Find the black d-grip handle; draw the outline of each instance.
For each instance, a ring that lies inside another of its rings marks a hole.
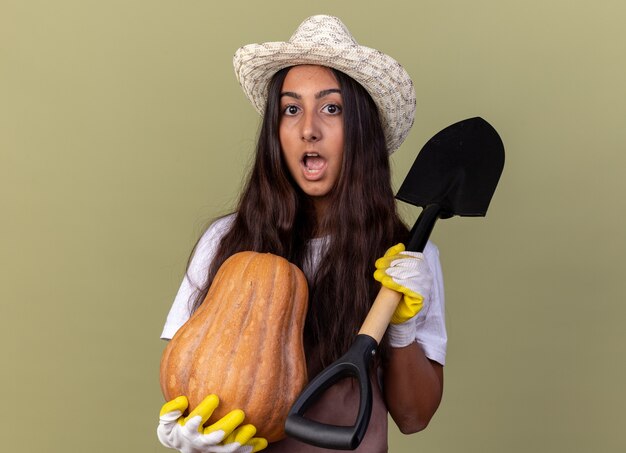
[[[358,447],[364,436],[369,422],[372,406],[372,395],[370,377],[370,363],[378,345],[375,339],[368,335],[360,334],[356,338],[349,350],[340,358],[315,377],[305,388],[291,409],[285,423],[285,431],[290,436],[312,445],[323,448],[346,450],[353,450]],[[340,426],[330,425],[313,420],[305,418],[304,414],[317,397],[339,380],[348,377],[353,377],[358,381],[360,392],[360,402],[355,424],[351,426]]]

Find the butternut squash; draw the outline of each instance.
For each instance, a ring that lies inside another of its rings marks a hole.
[[[289,410],[308,380],[302,338],[308,302],[308,292],[306,280],[301,270],[283,258],[268,253],[240,252],[227,259],[219,270],[203,303],[169,342],[162,355],[160,371],[161,389],[167,401],[181,395],[187,396],[191,410],[208,394],[215,393],[220,399],[220,404],[211,418],[211,423],[235,408],[242,409],[246,415],[245,423],[251,423],[257,427],[257,434],[272,443],[285,437],[284,424]]]

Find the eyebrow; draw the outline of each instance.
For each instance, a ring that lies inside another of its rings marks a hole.
[[[337,88],[331,88],[333,89],[329,89],[323,90],[315,94],[315,99],[320,99],[328,95],[333,93],[337,93],[341,94],[341,90]],[[280,96],[283,97],[291,97],[299,100],[303,98],[300,94],[293,92],[282,92]]]

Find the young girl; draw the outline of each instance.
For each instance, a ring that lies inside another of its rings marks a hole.
[[[304,271],[309,282],[309,309],[303,335],[310,379],[348,350],[382,284],[404,294],[382,342],[372,376],[374,395],[372,415],[367,432],[357,452],[387,452],[387,413],[403,433],[413,433],[425,428],[441,401],[446,344],[443,286],[437,248],[429,241],[423,253],[405,252],[401,243],[408,239],[408,230],[397,215],[390,179],[389,154],[400,146],[412,126],[415,109],[415,92],[408,74],[394,59],[376,50],[358,45],[340,20],[329,16],[315,16],[305,19],[288,42],[253,44],[240,48],[234,56],[235,71],[244,92],[263,117],[253,167],[235,213],[214,221],[197,243],[185,277],[167,319],[161,338],[170,339],[202,302],[220,265],[234,253],[246,250],[272,253],[286,258]],[[228,416],[205,429],[197,429],[208,420],[218,401],[214,394],[180,421],[187,404],[184,397],[169,402],[162,408],[158,434],[163,445],[185,452],[251,451],[294,452],[328,451],[288,438],[268,446],[252,425],[241,426],[243,414]],[[331,387],[306,415],[333,425],[353,425],[360,391],[347,379]]]

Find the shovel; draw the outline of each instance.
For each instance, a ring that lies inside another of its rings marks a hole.
[[[493,127],[482,118],[476,117],[458,122],[440,131],[425,144],[396,195],[397,199],[424,208],[410,232],[410,239],[406,246],[406,250],[423,252],[425,246],[436,221],[454,216],[485,216],[488,206],[496,187],[504,165],[504,149],[501,139]],[[372,392],[370,380],[370,362],[384,334],[402,294],[382,286],[352,346],[344,355],[321,372],[308,384],[292,407],[286,420],[285,430],[288,435],[309,444],[330,449],[353,450],[358,447],[366,432],[372,409]],[[304,417],[304,413],[323,392],[338,381],[349,377],[357,379],[360,392],[360,402],[355,424],[351,426],[336,426],[315,421]]]

